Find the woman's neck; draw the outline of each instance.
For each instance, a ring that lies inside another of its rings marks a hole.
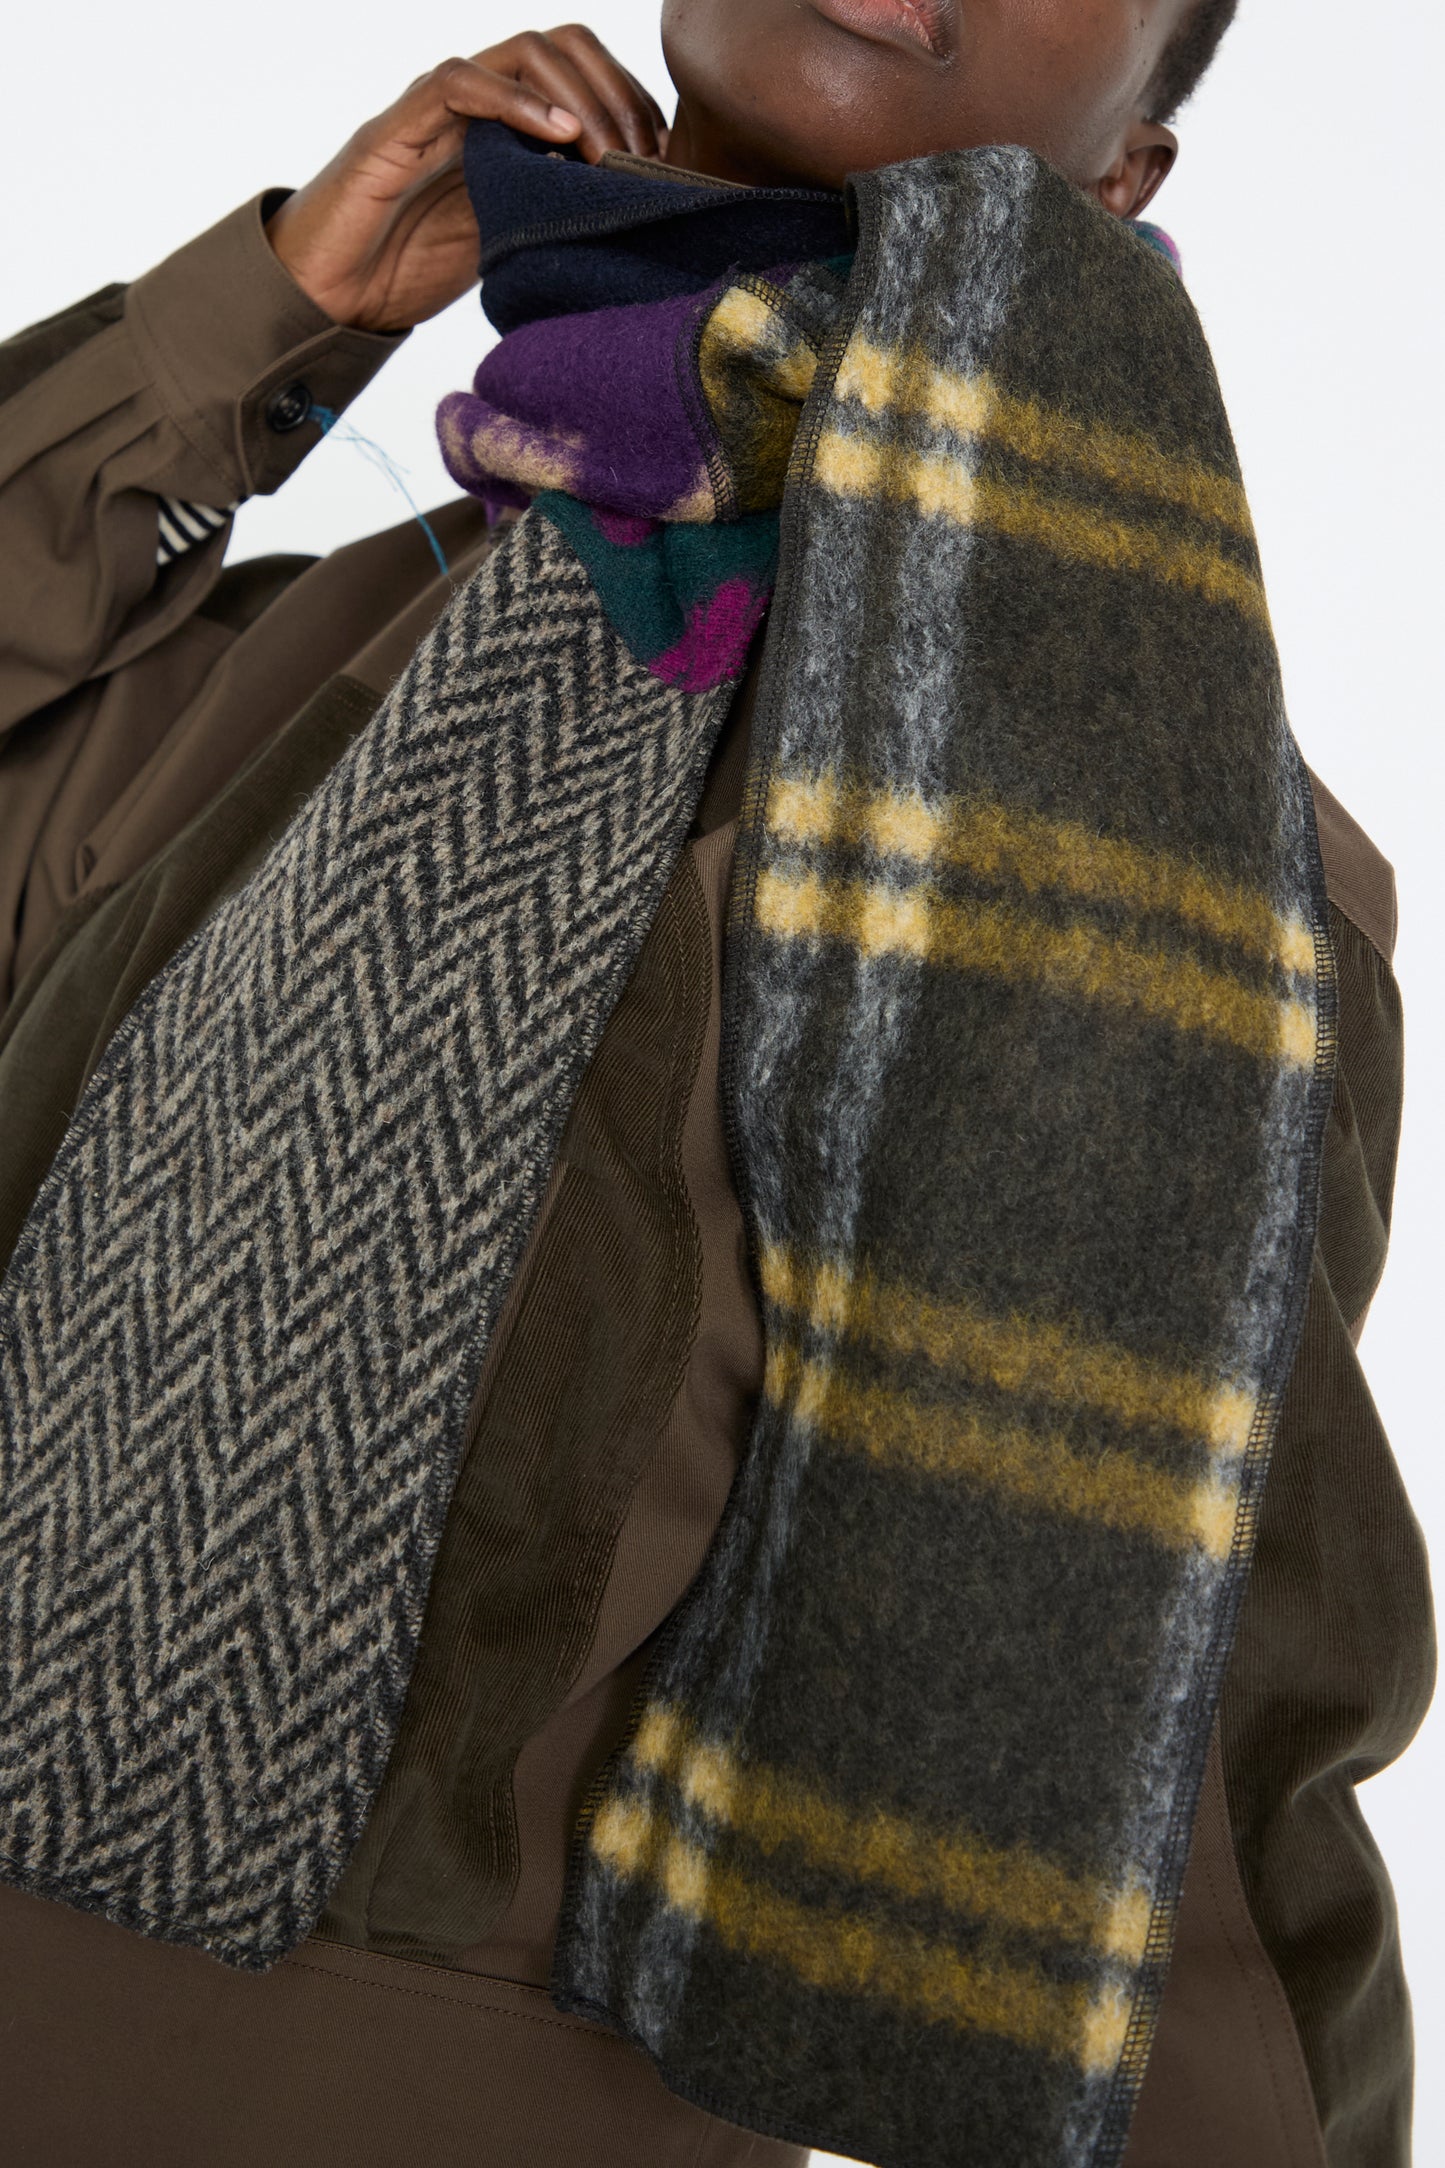
[[[819,187],[818,179],[789,168],[765,148],[747,144],[732,128],[724,129],[709,116],[690,109],[685,100],[679,99],[676,115],[669,131],[662,162],[671,167],[749,187]]]

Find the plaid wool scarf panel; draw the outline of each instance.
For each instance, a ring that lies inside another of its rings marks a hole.
[[[911,162],[858,180],[853,265],[721,279],[689,344],[714,514],[632,527],[552,483],[452,602],[392,692],[255,872],[150,983],[93,1075],[0,1288],[0,1877],[256,1970],[292,1951],[317,1919],[365,1825],[404,1704],[469,1400],[578,1086],[678,860],[747,641],[708,609],[749,557],[733,530],[782,512],[724,956],[723,1105],[765,1328],[766,1383],[721,1524],[575,1824],[551,1996],[639,2045],[672,2089],[740,2126],[889,2168],[1107,2168],[1121,2153],[1152,2037],[1204,1756],[1304,1300],[1334,1059],[1334,980],[1311,800],[1286,717],[1248,510],[1206,343],[1170,265],[1027,152],[992,149]]]
[[[1333,1058],[1333,976],[1309,789],[1287,725],[1251,524],[1211,363],[1191,305],[1167,263],[1025,152],[987,151],[900,167],[857,183],[861,252],[796,442],[728,928],[724,1089],[764,1309],[768,1370],[755,1430],[711,1553],[654,1655],[631,1733],[593,1784],[574,1841],[553,1994],[644,2046],[674,2090],[750,2128],[891,2168],[1103,2166],[1121,2152],[1152,2035],[1202,1764],[1303,1299]]]

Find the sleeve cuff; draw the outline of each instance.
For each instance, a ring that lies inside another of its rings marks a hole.
[[[126,313],[142,362],[171,419],[215,475],[218,504],[275,491],[320,439],[319,426],[309,418],[317,405],[341,413],[410,334],[370,333],[337,323],[302,291],[276,256],[264,233],[264,221],[290,191],[271,189],[250,200],[135,281],[127,293]]]

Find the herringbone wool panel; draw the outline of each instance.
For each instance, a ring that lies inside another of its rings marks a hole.
[[[305,1934],[357,1839],[396,1727],[474,1379],[578,1083],[650,924],[686,830],[730,688],[689,698],[646,674],[621,647],[556,529],[530,516],[457,596],[377,715],[258,871],[155,980],[106,1054],[13,1258],[0,1323],[0,1873],[25,1887],[246,1966],[268,1966]]]

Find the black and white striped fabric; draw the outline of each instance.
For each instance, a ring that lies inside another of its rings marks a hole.
[[[159,524],[156,563],[162,568],[224,527],[238,507],[240,499],[222,507],[215,507],[168,496],[158,498]]]

